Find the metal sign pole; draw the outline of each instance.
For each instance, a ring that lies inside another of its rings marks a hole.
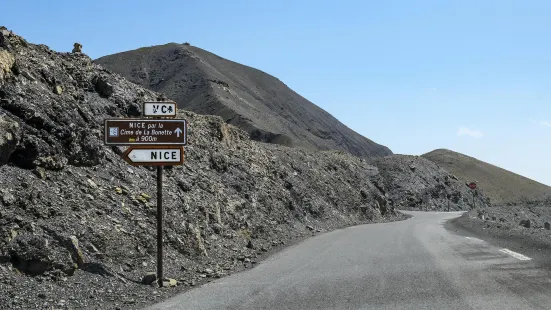
[[[157,166],[157,276],[159,287],[163,287],[163,218],[162,193],[163,171],[163,166]]]

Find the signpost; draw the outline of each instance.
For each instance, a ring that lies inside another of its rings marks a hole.
[[[473,195],[473,210],[475,207],[475,191],[477,187],[477,184],[475,182],[471,182],[469,185],[469,187],[472,191]]]
[[[184,160],[184,151],[182,146],[187,145],[187,121],[183,119],[158,119],[161,118],[171,118],[176,116],[176,102],[145,102],[143,106],[143,116],[157,118],[157,119],[122,119],[106,119],[104,124],[105,140],[105,145],[130,146],[122,155],[125,161],[134,166],[157,166],[157,279],[159,286],[163,286],[163,214],[162,199],[163,165],[182,165]]]

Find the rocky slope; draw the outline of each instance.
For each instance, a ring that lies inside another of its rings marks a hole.
[[[551,187],[490,164],[465,155],[448,150],[443,149],[439,149],[423,155],[422,156],[437,164],[444,169],[455,175],[461,180],[465,182],[469,182],[476,181],[480,187],[491,200],[492,205],[513,204],[522,204],[534,200],[544,200],[548,197],[551,197]]]
[[[396,207],[400,209],[413,210],[447,210],[449,205],[450,210],[468,210],[473,208],[473,193],[467,184],[432,162],[422,157],[405,155],[393,155],[371,160],[370,163],[378,167],[380,174],[383,178],[386,191]],[[489,206],[489,201],[482,190],[475,190],[475,207],[484,206]]]
[[[328,113],[299,95],[276,78],[261,71],[222,58],[199,48],[188,45],[171,43],[164,45],[137,49],[100,58],[94,61],[136,83],[147,88],[164,93],[175,100],[182,108],[202,114],[213,114],[221,116],[226,122],[237,126],[247,131],[254,140],[290,146],[321,150],[337,149],[362,157],[390,155],[391,151],[351,130]]]
[[[316,152],[250,141],[246,132],[227,124],[221,117],[200,115],[183,111],[180,117],[189,120],[189,144],[186,148],[186,162],[184,166],[166,169],[164,185],[165,216],[165,274],[180,281],[178,288],[154,288],[140,283],[143,275],[155,270],[155,172],[145,167],[130,167],[119,156],[121,149],[103,146],[103,119],[110,117],[138,117],[141,102],[157,99],[160,95],[136,85],[92,62],[88,56],[80,53],[58,53],[43,45],[33,45],[4,28],[0,29],[0,308],[13,309],[49,308],[64,309],[86,308],[93,309],[137,308],[207,279],[222,276],[254,263],[258,256],[302,236],[343,226],[401,219],[385,195],[385,183],[377,169],[362,159],[337,151]]]

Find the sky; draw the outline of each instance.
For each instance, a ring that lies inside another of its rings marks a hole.
[[[338,1],[312,0],[153,1],[125,0],[65,1],[19,0],[3,3],[2,24],[33,43],[45,44],[56,51],[70,51],[74,42],[81,42],[84,52],[93,58],[146,46],[187,42],[223,57],[261,70],[277,77],[292,89],[330,113],[352,129],[399,154],[420,155],[438,148],[450,149],[496,165],[551,186],[551,41],[548,36],[551,25],[551,1],[468,0]]]

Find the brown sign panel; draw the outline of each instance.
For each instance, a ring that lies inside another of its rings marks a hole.
[[[123,159],[130,164],[134,166],[155,166],[178,165],[182,165],[184,160],[184,149],[180,146],[130,146],[122,155]]]
[[[187,145],[187,122],[183,119],[118,119],[106,119],[104,124],[105,134],[105,145]]]

